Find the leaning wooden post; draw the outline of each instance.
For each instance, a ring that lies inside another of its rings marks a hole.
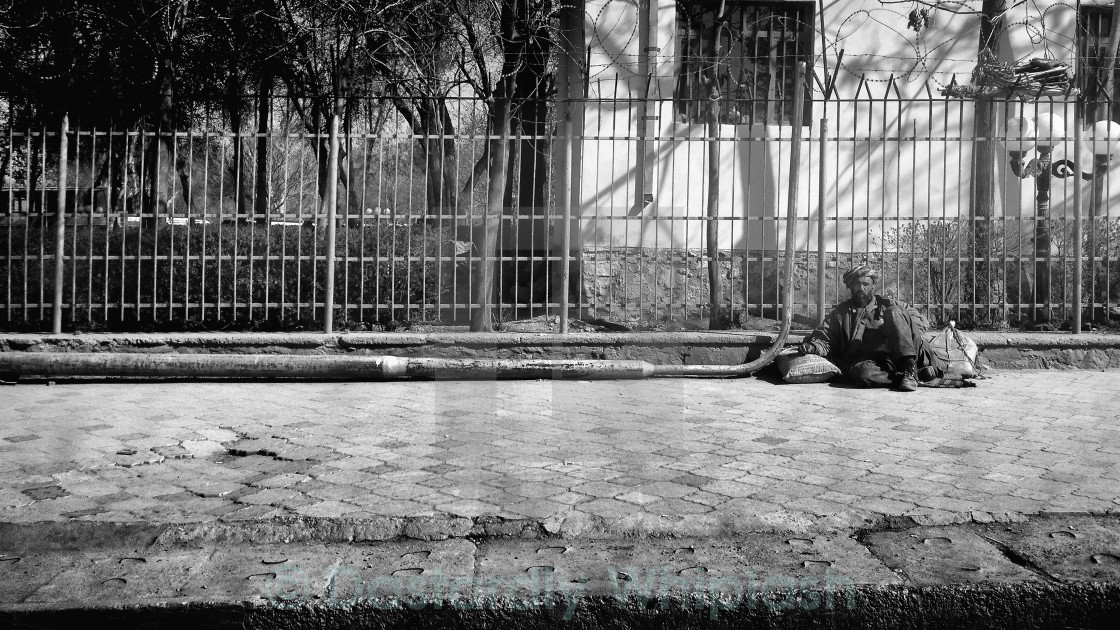
[[[801,148],[804,116],[805,82],[805,62],[799,60],[794,66],[794,90],[793,101],[789,183],[787,201],[787,213],[795,216],[798,210],[799,182],[801,163]],[[792,296],[792,288],[794,265],[794,257],[796,220],[787,220],[786,247],[787,257],[784,263],[783,279],[786,284],[785,290],[786,296]],[[792,310],[792,299],[783,300],[785,308]],[[791,315],[787,313],[782,313],[783,321],[789,322]]]
[[[327,189],[326,264],[326,271],[324,305],[324,331],[327,335],[333,332],[334,286],[335,274],[335,251],[337,190],[339,146],[339,133],[340,123],[339,116],[336,111],[331,118],[329,134],[329,147],[327,177]]]
[[[63,113],[61,118],[59,148],[60,155],[59,162],[57,208],[55,216],[54,295],[53,299],[52,334],[62,334],[62,307],[64,276],[65,223],[66,192],[67,184],[68,128],[68,113]]]
[[[819,166],[818,201],[817,242],[818,264],[816,281],[817,289],[817,319],[818,325],[823,324],[825,317],[825,298],[826,284],[825,280],[826,262],[826,235],[825,212],[826,196],[824,183],[826,182],[827,168],[826,160],[827,156],[826,138],[828,127],[828,117],[822,117],[820,121],[820,132],[819,145],[820,149]]]

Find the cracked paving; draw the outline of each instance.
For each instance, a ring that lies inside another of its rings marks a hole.
[[[885,516],[909,516],[924,524],[990,520],[1048,511],[1109,512],[1120,508],[1120,426],[1113,393],[1120,390],[1118,372],[1004,372],[967,390],[925,390],[913,395],[821,385],[782,385],[754,379],[708,380],[331,383],[124,382],[31,384],[0,388],[0,521],[20,523],[65,520],[186,523],[279,517],[492,516],[514,519],[736,518],[775,515],[805,522],[850,522]]]

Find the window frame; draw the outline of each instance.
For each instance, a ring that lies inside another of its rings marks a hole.
[[[1082,94],[1088,101],[1096,101],[1102,97],[1111,98],[1100,93],[1105,84],[1101,64],[1107,53],[1108,40],[1112,17],[1113,3],[1101,3],[1099,4],[1081,4],[1078,9],[1076,19],[1076,39],[1077,53],[1075,65],[1076,83]],[[1115,85],[1120,86],[1120,68],[1114,68],[1113,79]]]
[[[816,2],[812,0],[728,0],[731,22],[738,14],[740,25],[738,37],[733,26],[724,30],[720,63],[725,64],[728,58],[737,59],[738,78],[745,78],[743,69],[751,64],[751,59],[762,59],[761,54],[750,57],[744,54],[743,46],[748,38],[755,43],[754,51],[759,52],[758,41],[769,41],[769,61],[764,74],[755,70],[751,77],[752,86],[745,81],[736,81],[730,67],[720,72],[720,124],[757,125],[788,127],[792,126],[792,78],[789,73],[796,61],[811,62],[814,54]],[[710,111],[704,104],[708,99],[707,85],[711,82],[703,68],[710,61],[711,31],[719,0],[678,0],[675,36],[678,47],[678,74],[674,87],[674,117],[679,122],[687,124],[707,124]],[[772,15],[793,16],[805,26],[785,40],[786,29],[776,45],[772,34],[780,29],[758,29],[744,36],[748,12],[770,8]],[[811,126],[813,101],[809,78],[805,76],[806,86],[803,108],[803,125]],[[734,96],[730,93],[757,90],[763,77],[767,79],[768,98]],[[792,44],[793,54],[775,54],[776,48]],[[698,28],[690,17],[700,16],[701,24]],[[734,46],[739,46],[738,57],[731,52]],[[778,57],[785,59],[785,63],[774,61]],[[765,30],[770,37],[758,36]],[[759,102],[764,112],[759,115]],[[692,16],[685,12],[693,8]]]

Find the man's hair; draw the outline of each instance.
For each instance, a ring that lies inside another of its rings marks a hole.
[[[844,274],[843,279],[845,286],[849,286],[854,282],[864,277],[870,277],[873,281],[877,281],[879,273],[868,265],[858,265]]]

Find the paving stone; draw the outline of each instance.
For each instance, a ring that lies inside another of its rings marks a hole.
[[[130,383],[69,383],[50,388],[0,387],[0,518],[9,521],[140,519],[159,522],[265,518],[283,514],[392,515],[395,508],[409,513],[544,518],[563,511],[570,517],[610,520],[709,514],[747,519],[775,513],[827,523],[880,515],[908,515],[925,524],[1011,519],[1034,512],[1115,510],[1119,506],[1120,450],[1111,398],[1095,393],[1120,391],[1120,372],[1080,372],[1068,378],[1053,372],[1016,372],[985,379],[977,390],[924,390],[914,395],[823,386],[787,388],[760,381],[657,380],[628,382],[378,383],[162,383],[159,396],[139,395]],[[1071,396],[1039,395],[1063,387]]]
[[[547,497],[550,500],[559,503],[569,505],[574,505],[591,500],[592,497],[574,492],[564,492],[559,494]]]
[[[602,498],[614,497],[631,490],[626,486],[614,483],[602,482],[593,482],[575,486],[569,489],[573,491]]]
[[[156,464],[165,460],[164,456],[154,452],[145,452],[134,449],[122,449],[106,458],[111,462],[121,467],[130,468],[150,464]]]
[[[326,501],[321,501],[298,507],[293,511],[304,516],[330,518],[336,518],[355,511],[355,505],[339,501],[328,500]]]
[[[727,480],[719,480],[699,487],[704,493],[719,495],[726,497],[734,498],[747,497],[758,490],[758,486]]]
[[[48,485],[25,489],[21,492],[25,495],[35,501],[45,501],[70,496],[70,492],[58,485]]]
[[[224,479],[200,478],[184,479],[184,488],[188,491],[196,495],[204,497],[223,497],[245,488],[243,484],[237,482]]]
[[[491,486],[480,484],[455,484],[457,485],[448,486],[443,489],[445,493],[456,498],[467,499],[480,499],[500,492],[497,488]]]
[[[504,506],[504,510],[517,514],[536,519],[543,519],[555,514],[568,511],[568,506],[544,499],[532,499],[524,501],[512,503]]]
[[[254,482],[252,485],[262,488],[288,488],[312,479],[309,475],[290,473],[283,473]]]
[[[645,506],[662,500],[662,497],[655,495],[647,494],[637,491],[632,491],[617,497],[619,500],[631,503],[641,506]]]
[[[287,501],[300,495],[300,492],[284,488],[270,488],[240,497],[239,502],[252,505],[282,505]]]
[[[635,514],[640,511],[638,507],[632,504],[612,499],[599,498],[579,504],[579,509],[583,512],[595,516],[610,519],[617,519]]]

